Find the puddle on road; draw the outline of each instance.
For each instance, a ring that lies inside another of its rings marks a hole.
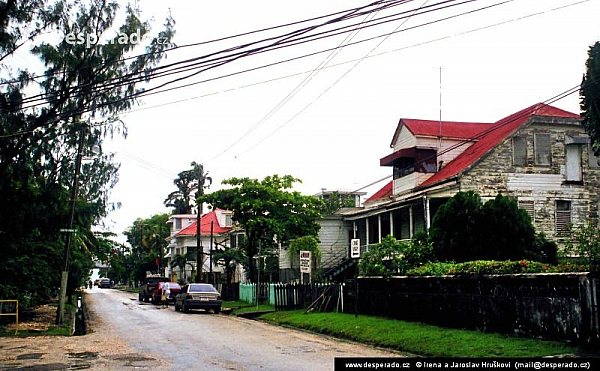
[[[124,354],[122,355],[117,355],[109,357],[111,359],[117,361],[125,361],[124,367],[131,367],[135,370],[148,370],[152,368],[143,364],[133,364],[139,362],[154,362],[158,361],[154,358],[145,356],[138,354]]]
[[[89,369],[93,366],[91,364],[87,363],[81,363],[79,364],[73,364],[69,366],[69,370],[80,370]]]
[[[17,356],[16,355],[16,360],[38,360],[42,358],[42,356],[46,353],[24,353],[26,354],[21,354]]]
[[[99,358],[98,357],[98,353],[96,352],[82,352],[78,353],[69,353],[69,358],[84,359],[88,359],[90,360]]]

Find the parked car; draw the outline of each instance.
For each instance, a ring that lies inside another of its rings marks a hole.
[[[111,280],[108,278],[102,278],[99,280],[98,287],[101,288],[111,288]]]
[[[146,277],[139,289],[138,296],[139,301],[143,301],[148,302],[152,298],[152,294],[158,287],[159,282],[169,282],[170,280],[169,278],[155,275],[151,275]]]
[[[175,296],[181,292],[181,287],[178,283],[174,282],[159,282],[159,286],[152,294],[151,300],[153,304],[162,303],[162,298],[163,292],[167,292],[168,294],[166,298],[167,303],[171,302],[175,303]]]
[[[215,288],[212,284],[200,283],[194,283],[183,286],[180,293],[176,295],[174,307],[176,311],[183,310],[186,314],[191,309],[197,309],[212,310],[217,315],[221,310],[222,301],[220,293]]]

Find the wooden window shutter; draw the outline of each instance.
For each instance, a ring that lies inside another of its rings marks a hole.
[[[559,232],[566,231],[569,226],[570,226],[571,222],[571,201],[567,201],[557,200],[556,203],[556,219],[555,217],[556,225],[556,231]]]
[[[532,200],[519,200],[518,203],[519,208],[524,209],[530,217],[533,222],[534,219],[534,212],[535,214],[534,201]]]
[[[513,139],[513,164],[515,165],[522,166],[527,165],[527,141],[525,136],[515,136]]]
[[[540,133],[536,133],[534,136],[535,165],[551,165],[551,138],[550,134]]]

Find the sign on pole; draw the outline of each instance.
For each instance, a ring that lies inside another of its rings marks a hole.
[[[351,239],[351,246],[350,257],[355,259],[360,258],[360,239]]]
[[[310,273],[311,271],[311,251],[300,251],[300,272],[303,273]]]

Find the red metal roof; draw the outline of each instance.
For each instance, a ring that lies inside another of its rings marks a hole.
[[[415,136],[432,136],[436,137],[440,136],[440,126],[442,137],[448,138],[467,139],[472,137],[488,129],[493,124],[489,123],[457,122],[451,121],[441,121],[441,126],[440,121],[413,119],[400,119],[399,123],[392,139],[391,147],[393,147],[402,128],[405,127]]]
[[[533,116],[549,116],[560,117],[579,118],[579,115],[550,106],[542,103],[538,103],[513,114],[502,119],[493,124],[486,132],[482,133],[480,139],[450,162],[438,172],[419,186],[419,188],[425,187],[448,179],[458,174],[464,170],[487,153],[500,142],[526,122]]]
[[[387,197],[392,195],[393,187],[393,181],[388,182],[386,185],[373,195],[366,200],[365,199],[365,203],[371,202],[382,198]]]
[[[474,134],[470,136],[465,136],[464,139],[479,139],[454,159],[447,164],[438,172],[423,183],[418,188],[423,188],[450,179],[465,170],[526,122],[533,116],[546,116],[572,118],[581,118],[578,114],[573,113],[542,103],[538,103],[506,117],[492,124],[453,123],[457,125],[448,125],[448,130],[444,132],[444,122],[442,122],[442,134],[446,133],[453,138],[457,135],[466,135],[471,129]],[[400,123],[405,123],[408,129],[415,135],[427,135],[434,132],[439,133],[439,122],[424,120],[408,120],[402,119]],[[367,202],[391,195],[392,189],[392,181],[365,201]],[[463,128],[459,125],[468,125]],[[395,136],[400,131],[397,129]],[[485,129],[477,132],[481,128]]]
[[[229,227],[221,227],[218,221],[218,219],[215,211],[213,211],[202,215],[200,227],[200,235],[210,235],[211,229],[211,221],[213,224],[213,234],[219,234],[224,233],[232,229]],[[193,223],[179,231],[175,236],[196,236],[196,227],[197,223],[195,220]]]

